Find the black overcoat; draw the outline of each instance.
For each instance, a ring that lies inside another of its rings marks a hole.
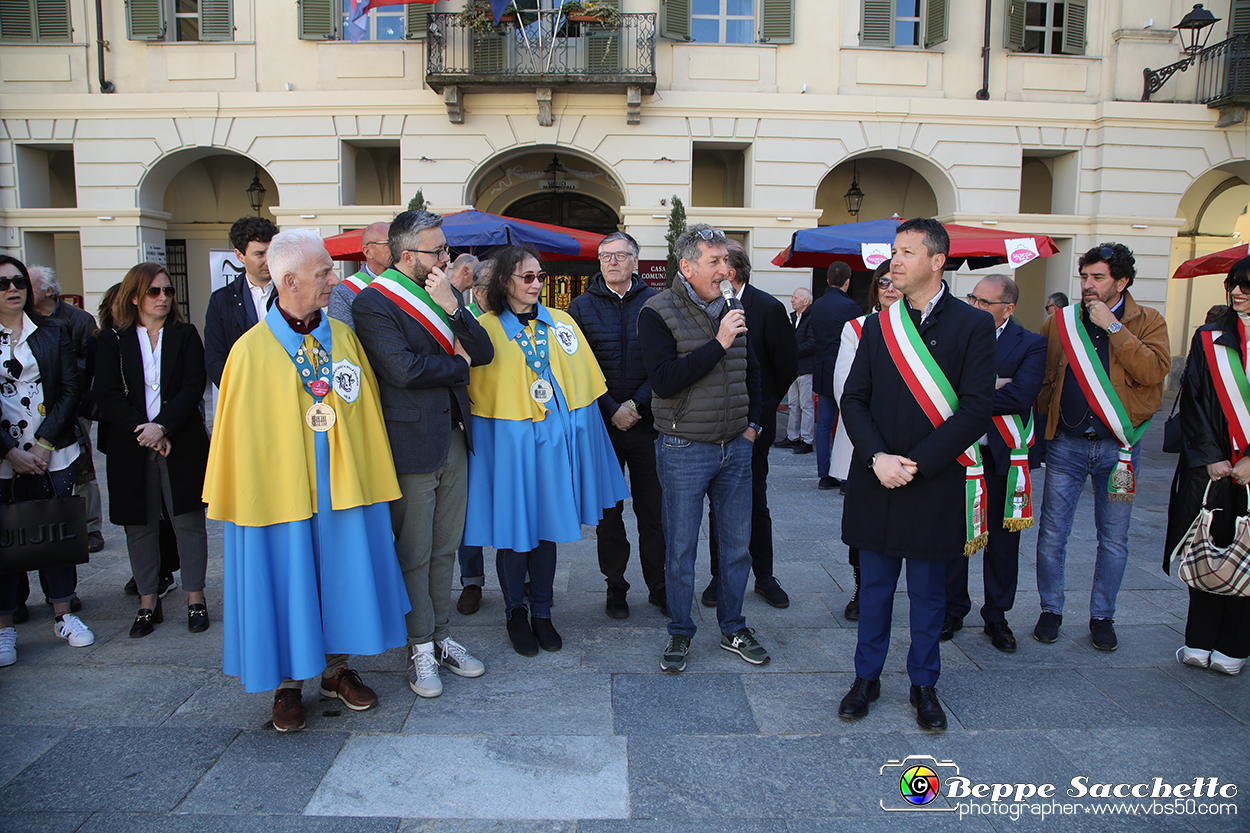
[[[151,420],[164,426],[173,449],[167,457],[173,505],[169,511],[174,515],[200,510],[209,443],[200,407],[207,381],[203,345],[194,325],[167,320],[164,326],[161,362],[161,408],[155,420],[147,419],[143,367],[137,331],[134,327],[119,331],[106,329],[99,331],[93,387],[102,418],[110,426],[108,452],[106,456],[110,519],[116,525],[143,525],[152,520],[147,518],[145,478],[147,449],[138,444],[134,428]],[[257,414],[256,431],[269,431],[265,415]]]
[[[964,470],[957,458],[989,428],[996,376],[997,354],[992,315],[951,296],[948,286],[924,323],[919,323],[920,311],[907,309],[925,344],[956,393],[959,408],[938,429],[933,426],[910,391],[890,355],[883,336],[879,316],[868,317],[844,390],[840,410],[854,447],[843,514],[843,541],[849,546],[899,557],[941,561],[963,556],[966,529]],[[897,489],[886,490],[866,463],[878,451],[905,456],[918,463],[919,472],[911,482]]]

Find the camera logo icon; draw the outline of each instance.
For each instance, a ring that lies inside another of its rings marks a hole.
[[[879,770],[881,776],[891,776],[892,785],[889,789],[890,797],[880,800],[880,808],[887,812],[952,812],[958,809],[945,800],[938,800],[942,795],[941,789],[944,781],[959,774],[959,766],[953,760],[939,760],[930,755],[911,755],[901,760],[889,760]]]
[[[930,767],[923,765],[914,765],[904,771],[900,779],[899,788],[901,796],[910,803],[921,806],[931,803],[940,793],[941,782],[939,776]]]

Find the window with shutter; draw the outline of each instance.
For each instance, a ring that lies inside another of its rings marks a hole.
[[[1006,47],[1014,51],[1041,54],[1054,54],[1085,55],[1088,0],[1006,0]]]
[[[232,0],[199,0],[199,41],[233,41],[234,33],[232,14]]]
[[[794,42],[794,0],[761,0],[760,42],[779,44]]]
[[[299,11],[298,22],[300,39],[319,40],[329,40],[334,38],[335,28],[335,14],[332,0],[299,0]]]
[[[1065,0],[1063,18],[1062,53],[1072,55],[1084,55],[1086,44],[1086,28],[1088,0]]]
[[[432,6],[422,3],[411,3],[406,6],[405,37],[410,40],[421,40],[426,38],[429,24],[428,19]]]
[[[926,11],[924,44],[926,48],[943,43],[948,39],[949,0],[928,0],[928,5]]]
[[[132,40],[155,41],[164,40],[166,32],[166,26],[163,0],[126,0],[127,16],[128,38]]]
[[[35,40],[35,33],[34,12],[32,0],[0,0],[0,42],[31,42]]]
[[[949,28],[949,0],[862,0],[860,42],[862,46],[884,47],[905,46],[933,46],[947,41]]]
[[[1025,0],[1007,0],[1005,19],[1006,26],[1005,35],[1005,48],[1014,51],[1023,51],[1024,47],[1025,33],[1026,5]]]
[[[69,42],[72,33],[68,0],[0,0],[0,42]]]
[[[1229,37],[1244,37],[1250,34],[1250,0],[1232,0],[1230,20],[1228,26]]]
[[[674,40],[687,41],[691,40],[691,0],[661,0],[662,4],[661,9],[660,36]]]
[[[863,0],[860,40],[862,46],[891,46],[893,42],[893,0]]]

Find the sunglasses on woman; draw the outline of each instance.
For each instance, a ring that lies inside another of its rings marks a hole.
[[[175,297],[175,289],[171,286],[149,286],[145,292],[146,296],[153,298],[157,298],[163,293],[171,299]]]
[[[544,283],[549,275],[545,272],[541,272],[535,273],[514,274],[513,277],[518,279],[526,285],[529,285],[536,281],[540,283]]]
[[[1240,287],[1242,294],[1250,294],[1250,276],[1246,276],[1236,277],[1230,276],[1225,278],[1224,285],[1226,292],[1231,293],[1235,287]]]
[[[16,276],[11,278],[7,277],[0,278],[0,291],[6,291],[11,287],[21,290],[27,290],[29,287],[29,280],[24,277]]]

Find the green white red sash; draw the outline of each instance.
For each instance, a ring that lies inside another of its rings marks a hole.
[[[1076,317],[1081,305],[1073,304],[1057,312],[1055,316],[1057,328],[1065,354],[1091,410],[1113,433],[1120,445],[1118,462],[1108,479],[1109,500],[1131,503],[1135,493],[1135,480],[1132,462],[1132,449],[1150,423],[1149,417],[1139,427],[1134,428],[1085,327]]]
[[[935,428],[943,424],[958,408],[958,397],[941,369],[923,342],[904,302],[894,304],[880,315],[883,337],[894,363],[911,392]],[[978,446],[975,442],[957,459],[965,467],[966,529],[965,555],[970,556],[988,543],[987,509],[984,475]]]
[[[359,294],[360,291],[369,285],[372,280],[366,271],[362,270],[341,282],[350,289],[355,294]]]
[[[1031,495],[1031,480],[1028,455],[1034,440],[1034,421],[1031,409],[1025,419],[1017,414],[998,415],[992,418],[995,427],[1010,451],[1010,466],[1008,470],[1003,522],[1003,528],[1013,531],[1023,530],[1033,526],[1034,516]]]
[[[1250,444],[1250,388],[1241,357],[1235,349],[1215,342],[1220,333],[1216,331],[1202,331],[1202,343],[1216,391],[1229,426],[1229,432],[1235,459],[1245,454]]]
[[[370,285],[378,290],[423,326],[446,351],[450,355],[454,353],[454,335],[449,327],[447,315],[439,305],[435,303],[425,289],[397,270],[388,268],[384,273],[373,280]]]

